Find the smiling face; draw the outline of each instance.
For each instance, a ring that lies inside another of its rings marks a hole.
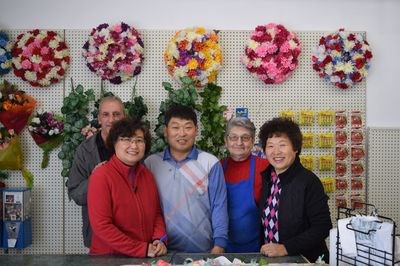
[[[285,133],[278,136],[274,135],[266,140],[265,153],[270,164],[274,167],[277,174],[280,174],[286,171],[293,163],[296,157],[297,151],[294,151],[293,146],[290,140]]]
[[[198,132],[198,128],[192,120],[183,119],[174,117],[172,117],[164,128],[164,135],[168,143],[170,148],[171,154],[176,160],[181,160],[185,158],[189,153],[194,145],[196,136]]]
[[[104,100],[99,107],[98,119],[99,123],[101,126],[101,134],[104,140],[106,139],[112,126],[114,122],[124,118],[124,111],[123,107],[119,101],[109,99],[111,100]]]
[[[145,143],[144,134],[142,130],[136,130],[135,134],[131,137],[120,137],[114,146],[116,157],[125,164],[130,166],[134,165],[143,159],[145,152],[145,147],[146,147]]]
[[[251,132],[247,129],[243,127],[237,126],[233,126],[225,138],[225,145],[229,152],[231,158],[236,161],[242,161],[246,159],[250,154],[254,144],[254,140],[251,136]]]

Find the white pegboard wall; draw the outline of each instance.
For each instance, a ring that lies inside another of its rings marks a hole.
[[[63,221],[64,217],[63,212],[63,180],[60,175],[61,163],[57,156],[59,149],[54,150],[50,154],[50,162],[48,167],[44,169],[40,167],[43,155],[43,151],[35,144],[26,127],[22,131],[20,135],[21,146],[24,158],[23,165],[34,175],[34,186],[32,190],[32,207],[33,245],[21,250],[9,249],[9,254],[59,254],[63,252]],[[49,87],[33,87],[28,83],[13,75],[12,71],[8,74],[1,77],[17,85],[17,87],[37,100],[36,110],[54,111],[59,114],[63,99],[64,87],[64,81],[53,85]],[[12,170],[5,170],[11,176],[6,181],[7,187],[21,187],[25,186],[25,182],[20,171]],[[11,30],[7,32],[11,40],[15,40],[19,34],[27,32],[23,30]],[[62,37],[64,37],[64,30],[54,30]],[[4,251],[0,249],[0,255]]]
[[[396,129],[380,128],[368,128],[368,176],[367,197],[368,203],[375,205],[378,210],[379,215],[388,217],[394,220],[398,227],[400,222],[400,139],[400,128]]]
[[[248,107],[250,117],[258,129],[265,121],[278,115],[280,110],[289,109],[296,111],[311,109],[316,113],[321,110],[359,110],[365,114],[366,94],[366,82],[361,83],[348,90],[342,90],[322,80],[311,66],[311,49],[326,32],[315,32],[305,31],[297,32],[302,48],[298,66],[289,78],[284,83],[276,85],[267,85],[250,74],[240,60],[251,31],[219,31],[223,60],[222,69],[217,79],[217,84],[223,88],[220,103],[231,107]],[[40,170],[41,152],[24,128],[22,139],[27,168],[33,172],[36,177],[33,190],[33,245],[27,249],[12,252],[27,254],[76,254],[89,252],[84,248],[81,233],[81,209],[73,201],[69,202],[64,185],[65,181],[60,174],[62,169],[61,162],[57,157],[58,149],[50,154],[50,167]],[[91,30],[59,30],[59,34],[64,34],[71,56],[71,64],[64,81],[46,88],[33,88],[12,74],[7,74],[4,78],[16,84],[35,98],[44,110],[59,113],[63,99],[70,92],[72,76],[75,86],[81,84],[86,89],[94,89],[97,98],[100,94],[101,79],[88,69],[82,56],[82,48]],[[164,51],[175,30],[138,30],[144,43],[144,61],[141,74],[137,76],[136,94],[143,97],[149,109],[148,118],[153,129],[156,124],[160,102],[166,99],[167,93],[162,86],[163,81],[171,82],[174,88],[179,88],[179,84],[169,76],[163,59]],[[114,85],[107,81],[103,83],[106,90],[111,91],[126,101],[130,99],[135,78],[118,85]],[[7,182],[7,186],[24,186],[20,172],[11,171],[11,178]],[[329,202],[333,221],[337,215],[333,193]],[[324,128],[315,126],[310,129],[316,133],[327,131],[334,131],[334,127]],[[333,149],[327,150],[313,149],[312,153],[316,155],[328,153],[332,153]],[[22,30],[8,32],[12,41]]]

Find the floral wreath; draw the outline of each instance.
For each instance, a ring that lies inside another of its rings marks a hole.
[[[301,46],[296,34],[287,30],[284,26],[279,24],[269,23],[270,24],[257,26],[248,41],[245,50],[245,55],[241,58],[243,63],[252,75],[259,77],[265,84],[278,84],[283,82],[287,79],[298,64],[298,58],[301,52]]]
[[[313,49],[312,58],[313,69],[319,73],[319,76],[332,83],[342,89],[346,89],[352,86],[355,82],[360,82],[367,76],[369,67],[370,67],[369,63],[373,56],[368,43],[361,34],[347,32],[343,29],[339,29],[339,31],[320,38],[318,46]]]
[[[217,75],[221,67],[222,57],[222,53],[219,45],[217,32],[213,30],[207,30],[202,27],[196,27],[192,28],[189,28],[176,32],[174,36],[170,41],[164,54],[164,58],[170,75],[175,79],[180,82],[182,77],[188,77],[194,81],[196,86],[200,87],[212,82],[215,81]]]
[[[69,50],[66,44],[56,32],[36,29],[19,35],[13,47],[12,52],[13,57],[12,62],[14,69],[14,74],[24,80],[29,82],[32,86],[39,87],[49,86],[53,83],[57,83],[63,78],[70,63],[70,55]]]
[[[11,69],[12,64],[11,61],[12,58],[11,53],[11,46],[9,42],[9,38],[6,32],[0,31],[0,75],[3,75],[9,73]]]
[[[88,40],[83,47],[83,56],[90,70],[98,75],[104,80],[108,80],[114,84],[119,84],[137,75],[141,72],[141,68],[144,58],[143,53],[144,45],[139,34],[135,28],[122,22],[111,26],[105,23],[100,25],[96,28],[93,28],[91,32]]]

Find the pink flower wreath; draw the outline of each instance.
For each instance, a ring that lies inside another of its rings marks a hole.
[[[12,49],[12,63],[14,70],[14,74],[24,80],[29,82],[32,86],[39,87],[48,86],[59,81],[64,78],[67,69],[70,63],[70,55],[68,47],[62,38],[55,31],[40,30],[36,29],[19,35]]]
[[[245,56],[242,57],[242,61],[253,76],[258,76],[265,84],[278,84],[283,82],[287,79],[298,64],[298,58],[301,52],[301,46],[296,34],[287,30],[284,26],[279,24],[270,23],[266,25],[257,26],[248,41],[245,50]]]
[[[114,84],[120,84],[124,81],[128,80],[137,75],[141,72],[141,68],[144,58],[143,54],[144,46],[143,42],[138,31],[134,28],[125,23],[121,22],[111,26],[105,23],[100,25],[97,27],[92,29],[88,40],[83,47],[83,56],[90,70],[98,75],[104,80],[108,80]]]

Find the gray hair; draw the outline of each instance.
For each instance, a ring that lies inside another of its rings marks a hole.
[[[99,103],[99,110],[100,110],[102,105],[104,104],[102,103],[109,102],[114,102],[112,101],[118,102],[121,106],[124,113],[125,115],[125,111],[124,104],[120,98],[118,96],[114,95],[108,95],[110,96],[106,96],[101,99]]]
[[[250,133],[251,136],[254,141],[255,137],[255,133],[256,129],[253,123],[251,120],[245,117],[235,117],[228,121],[228,122],[225,133],[225,137],[227,137],[234,126],[235,127],[241,127],[247,129]]]

